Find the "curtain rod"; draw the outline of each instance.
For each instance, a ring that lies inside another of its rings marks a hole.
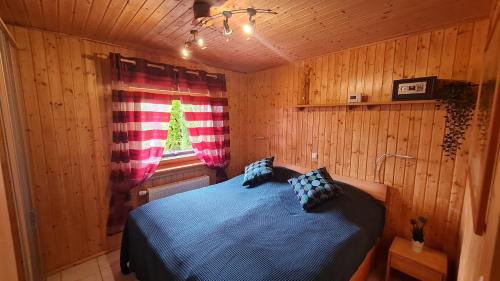
[[[182,92],[171,90],[165,90],[150,88],[142,87],[126,86],[112,85],[112,90],[136,91],[146,91],[152,93],[159,94],[176,96],[181,95],[195,96],[199,96],[210,97],[210,95],[208,94],[194,93],[186,92]]]
[[[160,64],[156,64],[148,62],[147,65],[148,66],[149,66],[161,69],[166,69]],[[136,64],[136,61],[129,59],[124,58],[120,58],[120,61],[125,62]],[[195,71],[187,70],[187,73],[199,75],[199,72]],[[215,78],[219,77],[218,76],[214,74],[207,73],[207,76]],[[181,69],[179,69],[174,67],[173,70],[177,72]]]

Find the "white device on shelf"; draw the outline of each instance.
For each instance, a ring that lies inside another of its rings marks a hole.
[[[355,94],[350,94],[348,97],[348,103],[357,103],[362,102],[362,94],[360,93],[353,93]]]

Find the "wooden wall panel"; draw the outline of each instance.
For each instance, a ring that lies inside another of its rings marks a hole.
[[[120,236],[106,237],[105,230],[109,199],[108,182],[110,162],[111,130],[112,113],[111,107],[110,72],[108,58],[109,52],[119,52],[126,56],[136,56],[167,63],[226,74],[229,99],[231,136],[233,140],[245,131],[246,105],[246,75],[172,58],[155,51],[143,51],[90,41],[75,37],[32,29],[10,26],[21,47],[17,54],[19,62],[22,85],[22,98],[25,106],[30,161],[33,174],[33,184],[42,254],[45,271],[52,271],[119,246]],[[230,176],[238,174],[244,162],[246,139],[231,142],[232,161],[227,171]],[[156,185],[205,174],[214,175],[203,167],[160,177],[147,182],[146,186]]]
[[[454,261],[457,257],[457,238],[465,185],[465,157],[467,150],[463,148],[455,161],[443,154],[441,146],[445,130],[444,112],[432,104],[390,105],[348,108],[344,106],[325,108],[311,108],[300,111],[290,106],[302,101],[305,77],[310,68],[309,103],[325,103],[346,102],[348,94],[360,92],[368,96],[370,101],[391,101],[393,79],[436,75],[440,78],[466,80],[478,83],[483,51],[489,20],[481,20],[395,39],[303,60],[286,66],[249,74],[248,81],[248,109],[249,115],[247,136],[248,140],[247,154],[250,161],[269,155],[275,155],[277,160],[308,167],[325,166],[333,173],[373,181],[383,182],[390,187],[390,196],[387,205],[386,239],[397,235],[410,238],[409,217],[424,215],[429,218],[426,236],[427,245],[446,251]],[[375,162],[376,157],[386,152],[414,156],[417,161],[389,158],[377,169]],[[313,161],[311,155],[318,152],[318,161]]]

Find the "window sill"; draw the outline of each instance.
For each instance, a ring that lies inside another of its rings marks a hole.
[[[155,175],[159,175],[163,174],[191,168],[195,167],[204,166],[204,163],[201,161],[195,156],[190,156],[186,157],[176,158],[171,159],[167,159],[160,161],[160,163],[155,173]]]

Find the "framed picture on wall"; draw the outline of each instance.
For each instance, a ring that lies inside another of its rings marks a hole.
[[[472,127],[473,131],[469,157],[469,176],[470,192],[474,230],[476,234],[481,235],[485,232],[486,217],[490,193],[493,183],[495,170],[495,163],[498,151],[500,130],[500,54],[498,51],[500,48],[500,27],[497,26],[492,36],[489,40],[486,50],[481,82]]]
[[[396,101],[419,100],[429,100],[434,99],[434,91],[436,84],[437,80],[437,76],[430,76],[428,77],[423,77],[408,79],[394,80],[393,85],[393,91],[392,100]]]

